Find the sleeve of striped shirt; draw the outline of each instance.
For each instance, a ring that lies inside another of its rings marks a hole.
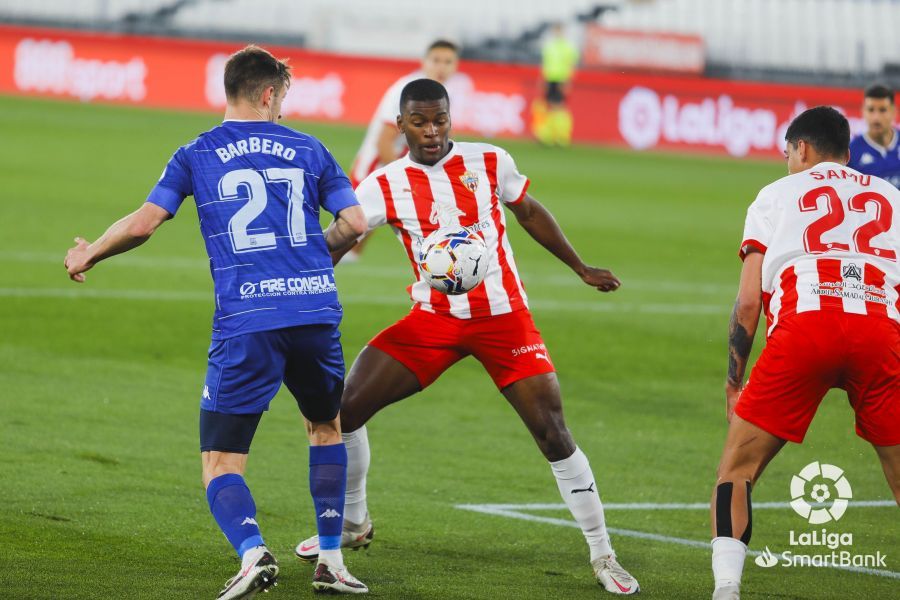
[[[767,187],[760,191],[756,199],[748,208],[741,245],[738,254],[742,261],[752,248],[764,253],[768,250],[774,231],[774,216],[772,212],[774,205],[772,201],[770,189]]]
[[[387,223],[386,210],[386,201],[379,179],[384,178],[383,184],[388,185],[386,178],[383,174],[380,178],[374,177],[370,175],[363,180],[356,189],[356,196],[365,213],[369,231]]]
[[[497,148],[497,177],[499,196],[502,201],[507,204],[516,204],[524,199],[528,187],[530,183],[529,179],[518,171],[516,164],[510,154],[504,150]]]

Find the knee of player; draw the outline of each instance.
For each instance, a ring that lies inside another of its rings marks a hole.
[[[756,481],[759,475],[759,470],[750,465],[720,465],[717,470],[716,474],[717,478],[717,484],[728,482],[743,482],[748,481],[753,485]]]
[[[308,423],[307,431],[310,444],[315,446],[330,445],[341,443],[341,434],[337,419],[325,422]]]
[[[223,452],[211,452],[206,460],[203,461],[202,470],[202,483],[205,489],[212,480],[223,475],[230,474],[244,475],[247,454]]]
[[[361,395],[357,393],[356,388],[348,385],[345,389],[341,401],[340,416],[341,430],[344,432],[351,432],[363,426],[365,422],[359,411],[360,403],[364,399]]]
[[[551,421],[547,423],[537,431],[532,432],[542,452],[547,459],[553,461],[565,459],[571,455],[575,449],[575,445],[572,436],[568,429],[563,423]]]

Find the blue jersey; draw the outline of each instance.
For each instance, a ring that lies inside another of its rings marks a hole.
[[[880,146],[863,134],[852,139],[850,145],[850,161],[848,166],[862,173],[876,176],[886,180],[895,187],[900,188],[900,144],[898,144],[899,132],[895,129],[892,141],[888,147]]]
[[[186,196],[194,196],[215,288],[215,309],[212,340],[224,340],[238,335],[308,324],[338,323],[343,315],[334,281],[332,262],[319,221],[320,206],[335,215],[342,209],[358,204],[347,177],[328,150],[317,139],[280,125],[263,121],[226,121],[176,151],[147,200],[174,215]]]

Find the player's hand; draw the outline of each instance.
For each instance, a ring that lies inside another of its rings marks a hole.
[[[735,386],[728,380],[725,387],[726,403],[726,418],[728,423],[730,423],[732,419],[736,405],[742,392],[742,386]]]
[[[64,263],[71,280],[81,283],[85,281],[84,273],[95,265],[90,261],[89,243],[81,237],[77,237],[74,239],[76,246],[68,250]]]
[[[610,270],[589,266],[585,266],[578,274],[586,284],[602,292],[609,292],[617,290],[621,286],[621,282]]]

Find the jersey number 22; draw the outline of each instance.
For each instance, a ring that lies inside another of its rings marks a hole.
[[[850,251],[850,244],[843,242],[824,243],[821,238],[824,234],[840,225],[846,217],[843,204],[835,189],[829,185],[809,190],[800,200],[800,208],[802,212],[817,211],[819,207],[819,199],[823,197],[827,200],[826,207],[827,213],[809,225],[804,232],[804,245],[807,253],[818,254],[831,250]],[[873,247],[871,241],[874,237],[889,230],[892,222],[893,214],[892,206],[884,196],[875,192],[867,191],[853,196],[848,203],[849,211],[866,213],[868,205],[873,205],[875,209],[874,219],[863,224],[853,233],[852,242],[859,253],[876,256],[893,261],[897,260],[895,250]]]

